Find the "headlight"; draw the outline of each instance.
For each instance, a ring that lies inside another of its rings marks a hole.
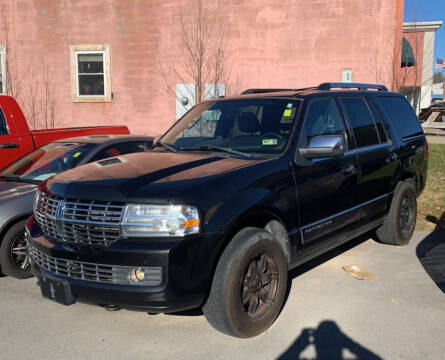
[[[41,195],[41,191],[37,191],[35,195],[33,207],[33,211],[34,211],[38,208]]]
[[[124,210],[121,226],[121,230],[122,236],[131,237],[167,237],[182,236],[199,232],[199,216],[198,211],[194,206],[171,205],[151,205],[127,204]]]

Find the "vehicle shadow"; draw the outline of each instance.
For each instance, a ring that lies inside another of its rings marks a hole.
[[[445,222],[445,211],[439,220],[433,216],[427,216],[427,220],[428,220],[436,224],[435,232],[431,233],[419,243],[416,249],[416,254],[425,271],[431,278],[443,293],[445,293],[445,229],[443,225]]]
[[[305,328],[290,347],[281,355],[276,360],[343,360],[347,359],[366,360],[382,360],[382,358],[353,340],[341,331],[337,324],[331,320],[325,320],[319,324],[316,329],[310,328]]]

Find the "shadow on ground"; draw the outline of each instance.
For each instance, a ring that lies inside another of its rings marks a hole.
[[[382,358],[359,344],[343,333],[335,322],[330,320],[324,320],[316,329],[310,328],[305,328],[294,342],[277,360],[344,360],[348,359],[365,360],[382,360]]]
[[[424,269],[441,291],[445,293],[445,227],[442,225],[445,224],[445,211],[439,220],[438,218],[431,216],[427,216],[427,220],[428,220],[436,224],[435,232],[431,233],[417,245],[416,252],[417,256]]]

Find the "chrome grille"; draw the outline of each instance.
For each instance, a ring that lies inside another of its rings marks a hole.
[[[113,267],[108,265],[103,265],[69,260],[51,257],[36,249],[37,248],[30,247],[30,254],[35,264],[46,270],[56,274],[66,276],[72,278],[92,281],[109,283],[113,283]]]
[[[39,200],[35,210],[35,217],[45,235],[48,235],[60,242],[70,244],[83,245],[95,247],[107,247],[119,239],[120,233],[120,221],[124,206],[122,203],[91,201],[65,199],[41,192]]]
[[[130,271],[134,271],[135,267],[129,266],[117,266],[84,262],[59,258],[50,256],[40,251],[34,247],[30,245],[29,253],[33,262],[41,268],[52,273],[69,278],[105,283],[110,283],[122,285],[147,286],[159,286],[162,282],[162,267],[146,267],[142,268],[146,278],[141,282],[135,283],[129,278]]]

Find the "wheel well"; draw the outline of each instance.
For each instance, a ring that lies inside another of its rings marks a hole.
[[[232,226],[226,236],[214,260],[212,271],[210,275],[210,282],[203,302],[204,304],[209,294],[216,269],[217,266],[222,254],[234,236],[242,229],[246,227],[254,227],[266,230],[274,234],[275,237],[281,245],[282,249],[286,256],[288,263],[290,263],[291,256],[290,251],[290,241],[285,227],[280,219],[270,212],[258,212],[241,219]],[[274,226],[264,229],[273,221]],[[278,233],[274,230],[278,229]]]
[[[419,190],[418,185],[419,185],[418,182],[416,175],[412,173],[407,172],[403,172],[405,173],[402,173],[399,179],[400,182],[408,180],[413,181],[416,191],[416,192]]]
[[[0,245],[5,235],[9,229],[17,223],[21,221],[26,220],[32,215],[30,214],[23,214],[25,215],[21,215],[9,221],[3,228],[0,233]]]

